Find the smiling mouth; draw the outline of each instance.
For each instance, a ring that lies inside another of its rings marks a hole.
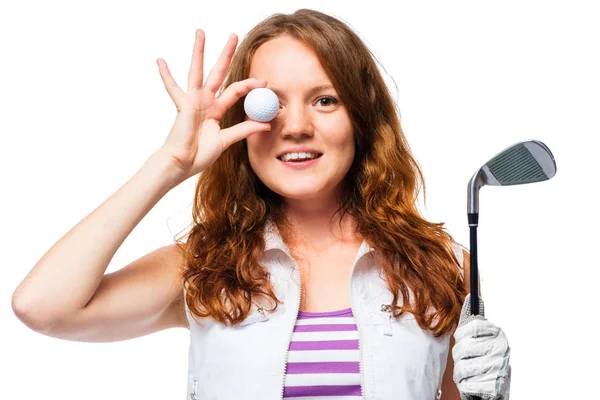
[[[302,159],[296,158],[298,159],[290,159],[287,161],[285,161],[281,158],[283,157],[275,157],[279,160],[283,162],[291,162],[298,163],[310,161],[320,158],[323,154],[322,153],[318,153],[318,154],[316,157],[308,159],[309,158]]]

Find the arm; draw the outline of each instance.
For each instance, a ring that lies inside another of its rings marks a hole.
[[[94,298],[103,297],[102,292],[123,282],[135,280],[141,283],[140,262],[123,272],[119,271],[104,277],[108,264],[125,239],[143,218],[168,191],[180,182],[180,172],[167,157],[157,151],[150,157],[139,171],[121,188],[75,226],[53,245],[35,265],[16,289],[12,298],[12,307],[17,317],[33,330],[50,335],[57,326],[73,319],[93,309],[87,307],[95,304]],[[134,298],[129,298],[129,303],[121,304],[120,307],[132,307]],[[117,312],[119,307],[113,307],[113,312]],[[95,296],[97,289],[102,291]]]
[[[136,336],[169,326],[184,326],[183,305],[176,271],[181,256],[171,247],[162,248],[134,262],[122,270],[104,276],[108,264],[125,239],[143,218],[170,189],[210,167],[229,146],[257,132],[271,130],[271,124],[254,121],[245,121],[221,130],[221,120],[229,108],[254,88],[267,86],[266,80],[251,78],[232,83],[216,96],[224,82],[237,45],[237,36],[232,33],[215,66],[204,80],[204,32],[197,28],[186,92],[179,86],[171,74],[165,61],[161,59],[156,60],[162,81],[177,110],[176,119],[164,143],[126,184],[61,238],[37,263],[13,294],[12,305],[15,314],[32,329],[46,334],[89,341],[114,340]]]
[[[461,400],[460,394],[456,385],[453,379],[453,371],[454,363],[452,355],[451,350],[455,343],[454,337],[451,337],[450,342],[450,350],[447,358],[447,362],[445,371],[443,376],[441,389],[442,391],[442,395],[441,400]]]
[[[453,379],[454,365],[454,361],[452,355],[452,348],[454,347],[455,341],[453,334],[450,339],[449,350],[447,360],[446,369],[443,376],[442,383],[442,395],[441,400],[461,400],[459,391]],[[466,291],[470,292],[470,256],[468,252],[463,249],[463,256],[464,286]],[[479,293],[481,296],[481,287],[479,284]]]
[[[53,337],[69,340],[87,342],[111,342],[130,339],[173,327],[184,327],[190,329],[185,313],[182,283],[179,278],[179,267],[184,261],[183,253],[177,245],[172,244],[158,249],[136,260],[118,271],[105,275],[89,303],[79,311],[55,324],[50,331],[44,333]]]
[[[459,326],[453,334],[455,341],[451,351],[454,363],[452,377],[460,393],[461,399],[470,400],[484,398],[499,400],[509,400],[511,371],[509,362],[510,356],[510,347],[504,331],[485,317],[483,300],[480,298],[478,315],[472,315],[470,311],[470,292],[463,303]]]

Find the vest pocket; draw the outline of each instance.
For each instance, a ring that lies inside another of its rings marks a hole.
[[[387,336],[393,336],[392,325],[392,317],[393,319],[392,310],[392,305],[382,304],[380,310],[379,316],[382,327],[383,334]]]
[[[414,314],[405,312],[401,317],[397,318],[393,316],[391,304],[381,304],[380,308],[377,313],[378,317],[375,324],[380,326],[382,334],[389,336],[393,336],[393,324],[401,324],[406,321],[415,320]]]

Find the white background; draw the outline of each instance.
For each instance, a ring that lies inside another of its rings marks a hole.
[[[559,172],[551,181],[509,188],[483,187],[480,197],[479,262],[487,318],[505,330],[512,349],[513,377],[511,399],[562,399],[595,395],[600,353],[596,344],[598,259],[596,230],[599,223],[596,144],[600,126],[599,13],[592,2],[507,1],[397,2],[392,11],[388,2],[256,1],[249,2],[155,1],[36,1],[4,2],[0,11],[0,151],[2,231],[0,297],[1,399],[181,399],[185,396],[189,331],[177,328],[123,342],[100,344],[69,342],[32,332],[15,317],[10,306],[13,291],[37,261],[60,237],[125,183],[165,140],[177,113],[160,79],[155,59],[164,57],[181,88],[186,86],[195,28],[206,30],[206,71],[212,68],[231,31],[242,37],[258,22],[273,13],[307,7],[333,14],[352,25],[383,64],[400,108],[403,129],[424,172],[427,186],[426,218],[444,223],[451,234],[468,248],[469,236],[466,215],[466,184],[473,173],[494,154],[523,139],[539,139],[548,145],[556,158]],[[112,260],[106,272],[110,272],[167,243],[187,224],[196,181],[193,177],[168,193],[132,232]]]

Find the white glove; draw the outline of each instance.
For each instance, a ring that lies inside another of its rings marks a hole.
[[[459,325],[454,334],[455,342],[452,352],[454,363],[454,371],[453,378],[461,395],[461,400],[471,400],[476,395],[483,399],[508,400],[510,387],[511,371],[509,363],[510,349],[506,336],[501,329],[487,320],[484,316],[483,300],[479,297],[479,315],[470,315],[470,294],[468,294],[462,308]]]

